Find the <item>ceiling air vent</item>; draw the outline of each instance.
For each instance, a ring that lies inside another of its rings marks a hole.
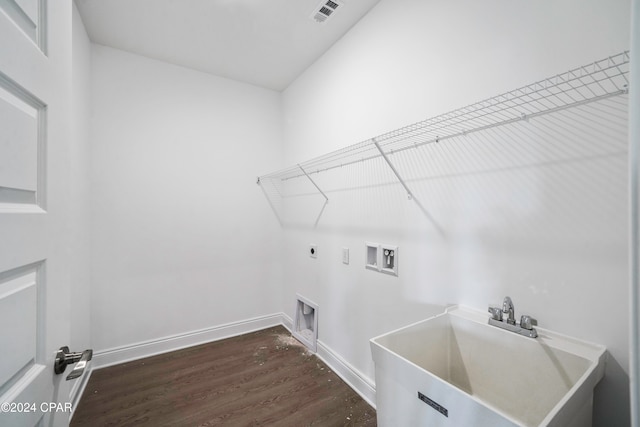
[[[328,19],[335,15],[336,11],[343,6],[343,2],[336,0],[323,0],[314,10],[311,16],[316,22],[321,23],[327,23]]]

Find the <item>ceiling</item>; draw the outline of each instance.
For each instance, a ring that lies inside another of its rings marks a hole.
[[[90,38],[92,42],[243,82],[279,91],[284,89],[349,30],[355,23],[381,0],[344,0],[326,22],[320,25],[312,17],[322,0],[75,0]]]

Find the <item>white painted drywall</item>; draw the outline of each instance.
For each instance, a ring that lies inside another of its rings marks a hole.
[[[71,260],[72,264],[69,269],[71,292],[71,342],[59,345],[69,345],[72,351],[82,351],[91,347],[91,336],[90,321],[91,317],[90,288],[91,275],[90,266],[90,206],[89,202],[91,193],[89,176],[90,172],[90,145],[89,136],[90,114],[90,77],[91,45],[75,3],[73,7],[72,49],[72,103],[71,142],[69,146],[70,186],[69,190],[70,210],[70,249],[72,253]]]
[[[278,93],[93,44],[91,76],[92,108],[91,148],[92,162],[92,333],[95,351],[100,351],[211,327],[280,311],[282,238],[278,223],[256,182],[256,175],[263,171],[280,167],[282,159],[281,107]]]
[[[319,303],[319,339],[372,379],[374,374],[368,338],[427,316],[446,304],[463,304],[482,309],[511,295],[518,315],[526,312],[538,318],[540,326],[606,345],[611,353],[605,378],[595,391],[595,426],[627,425],[629,420],[628,363],[628,211],[626,135],[622,131],[612,137],[572,136],[582,131],[564,122],[564,115],[549,134],[549,122],[533,121],[529,124],[547,135],[546,142],[532,147],[527,141],[512,141],[499,132],[499,140],[470,138],[455,145],[442,145],[420,164],[397,156],[406,172],[427,165],[443,173],[432,185],[431,197],[422,201],[440,222],[448,237],[442,238],[406,197],[399,185],[367,186],[368,182],[394,180],[381,163],[371,162],[362,173],[373,180],[361,179],[354,168],[339,173],[335,179],[313,176],[327,185],[329,202],[316,228],[312,227],[321,206],[321,196],[301,196],[301,203],[288,202],[287,215],[294,225],[285,228],[286,263],[283,302],[286,312],[292,316],[296,292]],[[546,0],[533,2],[506,0],[384,0],[283,93],[285,164],[294,164],[417,121],[490,97],[629,48],[629,0]],[[387,276],[364,269],[364,241],[399,245],[399,278]],[[562,152],[572,160],[545,166],[543,161],[548,152]],[[318,244],[318,259],[311,259],[306,253],[309,243]],[[341,263],[341,247],[350,247],[351,264]],[[468,172],[478,164],[485,173]]]
[[[630,124],[629,133],[629,148],[630,226],[630,268],[630,329],[629,333],[630,347],[630,365],[631,425],[636,426],[640,425],[640,296],[640,257],[640,220],[639,216],[640,212],[640,163],[640,124],[637,119],[640,114],[640,91],[635,82],[640,82],[640,60],[633,54],[631,66],[631,79],[629,109]],[[631,18],[631,52],[637,52],[640,48],[640,1],[633,0]]]

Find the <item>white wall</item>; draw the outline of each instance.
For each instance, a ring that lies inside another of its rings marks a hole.
[[[91,45],[75,3],[73,7],[72,50],[72,119],[70,152],[70,178],[71,226],[71,265],[69,270],[71,283],[71,341],[69,345],[72,351],[82,351],[91,347],[90,313],[91,309],[90,300],[90,220],[89,215],[90,183],[89,179],[90,169],[90,143],[89,139],[90,103],[90,75]]]
[[[571,111],[516,127],[429,148],[415,161],[405,156],[394,158],[406,174],[424,173],[432,179],[413,183],[447,236],[442,237],[406,197],[399,185],[373,185],[369,182],[394,182],[382,163],[353,167],[329,177],[316,176],[330,200],[315,229],[314,224],[322,198],[306,195],[288,201],[290,226],[285,227],[285,288],[282,296],[285,309],[291,316],[296,291],[319,304],[319,339],[370,379],[375,374],[367,339],[381,333],[425,317],[449,303],[465,304],[482,310],[509,295],[513,298],[517,314],[528,313],[539,319],[540,326],[606,345],[611,353],[605,378],[596,389],[594,419],[596,426],[628,425],[628,362],[627,183],[626,122],[618,120],[609,133],[603,124],[593,124],[589,107],[578,114]],[[383,0],[328,52],[283,93],[285,164],[293,164],[400,127],[495,95],[629,48],[629,0],[546,0],[534,2],[506,0]],[[364,269],[364,240],[400,245],[398,279]],[[351,248],[351,265],[341,264],[341,247]],[[311,259],[306,252],[309,243],[319,244],[318,260]]]
[[[630,122],[629,134],[630,214],[630,257],[631,261],[630,284],[630,367],[629,371],[631,385],[630,390],[631,400],[631,425],[640,425],[640,311],[640,258],[640,220],[639,215],[640,209],[640,171],[639,167],[640,139],[640,122],[631,118],[637,118],[640,114],[640,90],[634,83],[630,88],[629,112]],[[634,0],[632,4],[631,31],[631,52],[637,52],[640,48],[640,1]],[[633,55],[630,73],[632,82],[640,82],[640,61],[638,57]]]
[[[281,167],[282,158],[281,107],[278,93],[175,66],[98,45],[93,45],[91,74],[92,110],[92,249],[92,332],[94,348],[99,351],[216,326],[281,311],[279,302],[281,235],[278,224],[255,181],[260,171]]]

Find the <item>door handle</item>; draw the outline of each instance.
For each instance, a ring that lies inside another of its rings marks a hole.
[[[87,364],[92,358],[93,349],[88,349],[82,352],[70,352],[68,346],[63,346],[57,351],[54,366],[54,372],[57,374],[62,374],[66,369],[67,365],[76,363],[76,365],[70,374],[66,378],[66,380],[71,380],[79,377],[83,374]]]

